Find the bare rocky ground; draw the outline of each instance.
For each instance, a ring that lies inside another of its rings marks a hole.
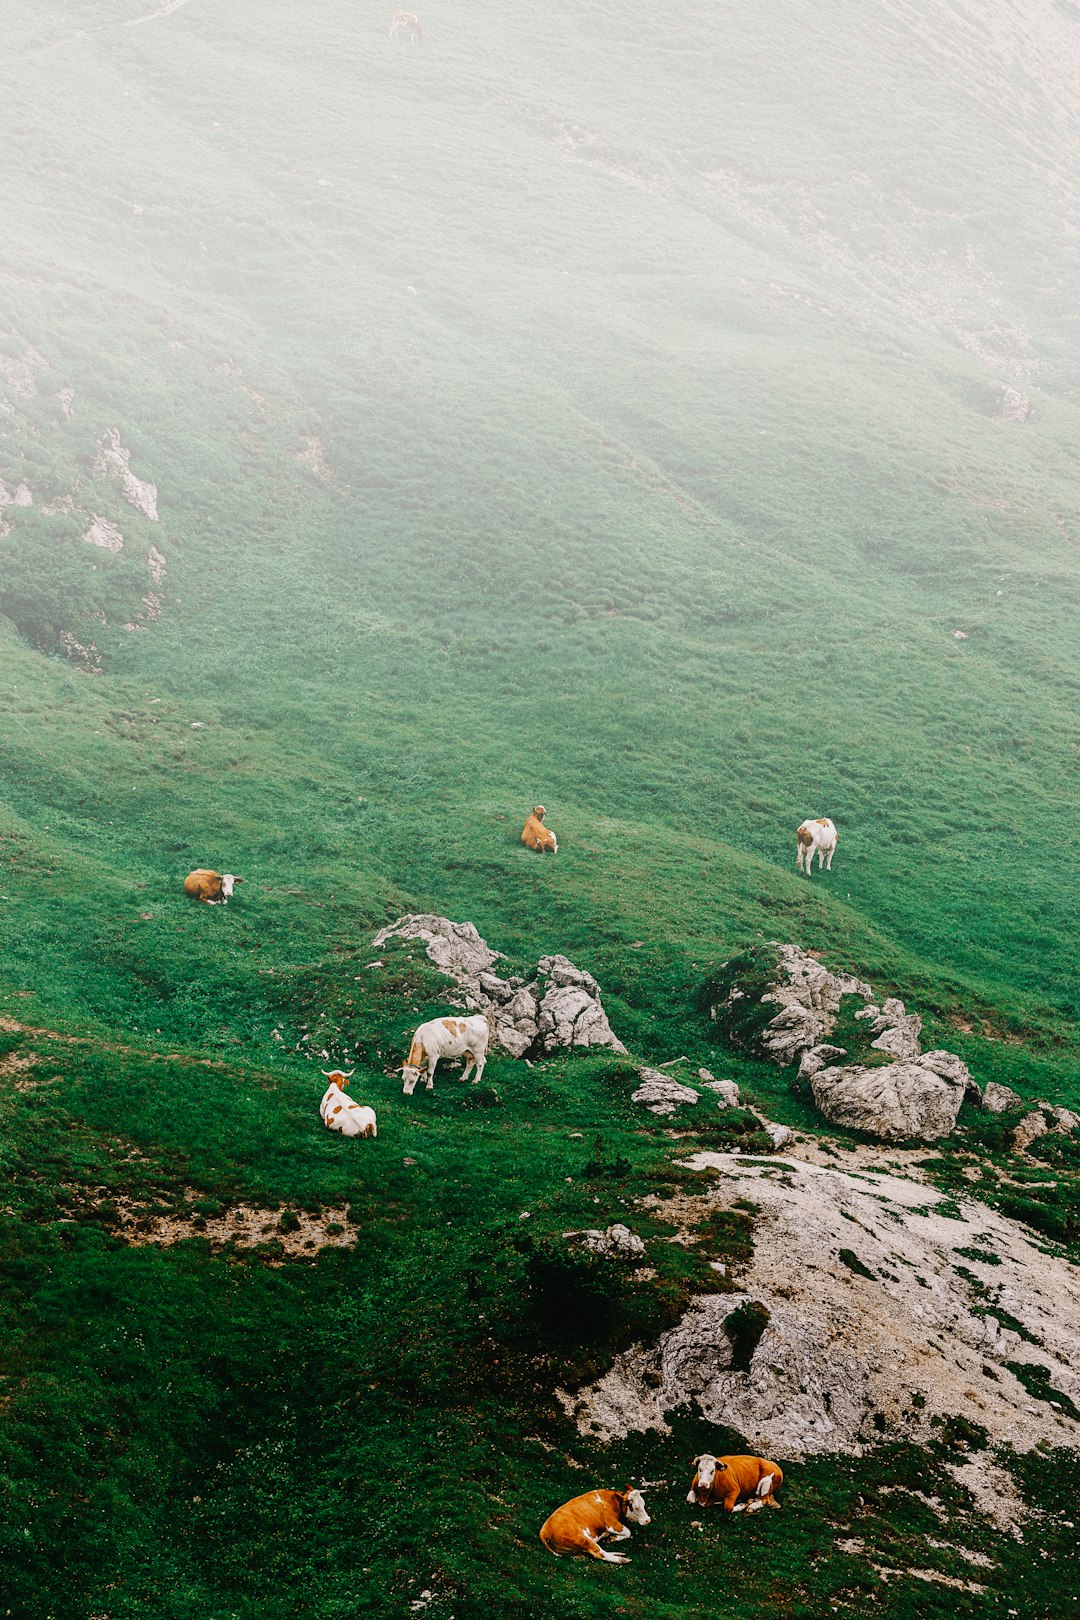
[[[880,1439],[927,1440],[942,1435],[942,1420],[960,1416],[986,1430],[989,1446],[957,1457],[957,1472],[983,1512],[1014,1522],[1019,1509],[994,1459],[995,1442],[1026,1452],[1041,1443],[1076,1447],[1080,1437],[1080,1271],[1036,1241],[1021,1225],[971,1199],[952,1200],[920,1180],[906,1153],[879,1149],[837,1150],[829,1160],[813,1143],[780,1157],[759,1161],[725,1153],[698,1153],[684,1163],[703,1174],[702,1194],[645,1202],[653,1212],[684,1227],[680,1241],[694,1242],[692,1229],[709,1210],[744,1200],[758,1207],[753,1258],[734,1277],[735,1292],[699,1297],[678,1324],[652,1346],[633,1346],[593,1385],[558,1397],[582,1431],[604,1439],[666,1426],[666,1413],[695,1401],[709,1421],[738,1428],[752,1448],[781,1459],[833,1452],[859,1453]],[[724,1320],[746,1301],[764,1304],[770,1317],[746,1371],[735,1371]],[[1009,1366],[1023,1369],[1029,1388]],[[1045,1398],[1030,1394],[1032,1381]]]

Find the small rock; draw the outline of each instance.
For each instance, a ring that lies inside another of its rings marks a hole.
[[[740,1093],[737,1084],[731,1080],[723,1080],[717,1081],[711,1079],[705,1083],[707,1088],[713,1091],[717,1094],[719,1108],[736,1107],[741,1106]]]
[[[644,1241],[623,1224],[614,1224],[604,1232],[592,1228],[584,1234],[584,1246],[592,1252],[607,1258],[634,1260],[644,1258],[646,1252]]]
[[[1047,1124],[1041,1110],[1035,1109],[1020,1120],[1013,1133],[1013,1148],[1017,1151],[1023,1151],[1036,1139],[1047,1132]]]
[[[670,1116],[681,1106],[698,1103],[700,1093],[655,1069],[642,1068],[638,1072],[643,1083],[632,1095],[632,1102],[639,1103],[658,1116]]]
[[[788,1127],[780,1123],[765,1121],[762,1126],[771,1140],[773,1148],[777,1150],[790,1145],[795,1141],[794,1132]]]
[[[983,1091],[983,1106],[991,1112],[1000,1113],[1022,1104],[1022,1097],[1010,1087],[990,1080]]]
[[[799,1078],[808,1078],[823,1068],[835,1065],[838,1060],[847,1056],[847,1050],[831,1044],[821,1044],[805,1051],[800,1061]],[[862,1016],[856,1013],[856,1017]]]

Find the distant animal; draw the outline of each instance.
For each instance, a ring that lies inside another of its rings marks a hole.
[[[838,833],[830,818],[821,818],[817,820],[805,820],[797,830],[797,868],[810,875],[814,854],[818,855],[819,871],[822,865],[831,871],[831,862],[838,840]]]
[[[393,37],[400,32],[407,32],[411,41],[415,43],[422,41],[423,31],[418,18],[415,14],[407,11],[398,11],[392,14],[389,37]]]
[[[226,904],[234,892],[234,887],[243,881],[242,877],[229,874],[223,875],[208,869],[195,869],[184,879],[184,891],[190,898],[203,901],[209,904]]]
[[[412,1038],[408,1058],[402,1069],[404,1095],[411,1095],[422,1074],[426,1073],[426,1088],[431,1091],[438,1062],[444,1058],[464,1056],[467,1060],[461,1078],[466,1080],[475,1064],[474,1085],[482,1079],[491,1032],[487,1019],[481,1014],[465,1017],[450,1016],[430,1021],[419,1026]]]
[[[553,1512],[541,1527],[539,1537],[550,1552],[559,1556],[587,1556],[598,1560],[616,1563],[630,1562],[626,1555],[605,1551],[600,1545],[601,1540],[623,1541],[630,1538],[629,1523],[645,1526],[651,1522],[640,1491],[628,1487],[625,1491],[599,1490],[588,1492],[567,1502]]]
[[[557,839],[554,833],[543,825],[546,811],[544,806],[538,805],[528,816],[521,835],[521,842],[536,851],[558,853]]]
[[[328,1078],[329,1084],[320,1105],[320,1115],[327,1127],[349,1137],[373,1138],[377,1136],[377,1124],[375,1112],[369,1107],[361,1105],[346,1095],[346,1087],[354,1071],[321,1071]]]
[[[720,1504],[725,1512],[759,1511],[763,1506],[780,1508],[774,1492],[783,1482],[783,1473],[776,1463],[762,1458],[744,1455],[715,1456],[711,1454],[703,1454],[694,1459],[695,1476],[686,1499],[688,1503],[703,1507]]]

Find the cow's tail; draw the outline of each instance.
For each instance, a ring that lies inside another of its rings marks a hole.
[[[770,1495],[772,1490],[775,1475],[771,1472],[762,1477],[757,1486],[755,1494],[760,1498],[764,1498]]]

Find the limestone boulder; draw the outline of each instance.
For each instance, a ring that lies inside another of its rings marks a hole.
[[[681,1107],[696,1104],[699,1100],[699,1092],[656,1069],[642,1068],[638,1071],[642,1084],[632,1095],[632,1101],[641,1105],[658,1116],[669,1117]]]
[[[645,1244],[642,1238],[623,1224],[617,1222],[603,1231],[591,1229],[584,1234],[584,1247],[604,1258],[640,1263],[644,1261],[646,1254]]]
[[[918,1063],[900,1061],[878,1066],[851,1065],[824,1069],[813,1075],[810,1082],[818,1109],[833,1123],[893,1141],[915,1138],[931,1142],[952,1132],[964,1094],[963,1083],[945,1078]]]
[[[983,1105],[987,1110],[997,1113],[1005,1112],[1015,1107],[1021,1106],[1023,1100],[1017,1092],[1011,1088],[997,1082],[992,1081],[987,1083],[983,1093]]]

